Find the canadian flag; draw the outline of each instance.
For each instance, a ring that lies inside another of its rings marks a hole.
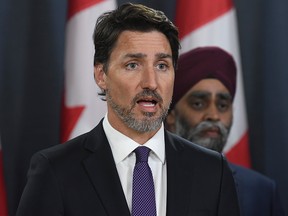
[[[179,35],[182,48],[180,52],[183,53],[200,46],[217,46],[222,48],[232,54],[236,62],[237,68],[237,87],[233,107],[233,115],[234,113],[233,123],[227,143],[225,147],[224,151],[229,161],[246,167],[250,167],[250,158],[248,140],[248,130],[244,95],[241,65],[236,17],[236,12],[231,0],[177,0],[176,15],[175,23],[179,30]]]
[[[106,103],[102,101],[97,95],[100,90],[94,81],[93,72],[93,68],[94,46],[92,37],[97,18],[104,12],[112,10],[116,8],[116,4],[115,0],[68,0],[68,19],[66,29],[65,67],[65,74],[64,93],[61,120],[61,141],[64,142],[76,136],[89,131],[99,122],[106,112]]]
[[[1,141],[0,139],[0,215],[3,216],[8,216],[7,201],[6,194],[6,190],[4,182],[3,164],[2,152]]]

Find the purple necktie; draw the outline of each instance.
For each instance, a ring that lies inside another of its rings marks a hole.
[[[150,149],[144,146],[142,146],[135,149],[134,151],[136,155],[136,163],[134,169],[133,176],[133,180],[132,203],[132,216],[156,216],[156,210],[155,193],[152,173],[150,168],[148,164],[148,158]]]

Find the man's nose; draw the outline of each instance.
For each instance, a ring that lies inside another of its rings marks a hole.
[[[146,69],[145,70],[142,75],[141,86],[144,89],[148,89],[155,90],[157,87],[157,76],[155,71],[153,67],[150,67]]]
[[[216,106],[214,105],[210,105],[206,110],[205,116],[205,120],[212,121],[218,121],[220,119],[219,114],[219,112]]]

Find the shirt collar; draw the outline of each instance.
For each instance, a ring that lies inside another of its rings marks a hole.
[[[125,135],[121,133],[112,127],[108,120],[107,114],[107,112],[103,121],[103,127],[109,143],[111,147],[114,159],[116,164],[117,164],[122,161],[132,153],[137,147],[141,145]],[[162,123],[161,127],[153,137],[151,138],[145,143],[143,145],[150,148],[152,151],[164,165],[165,161],[165,149],[164,132],[164,128],[163,123]]]

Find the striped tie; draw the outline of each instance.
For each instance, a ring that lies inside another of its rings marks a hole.
[[[136,163],[134,169],[133,176],[133,180],[132,203],[132,216],[156,216],[156,210],[155,193],[152,173],[150,168],[148,164],[148,158],[150,149],[144,146],[142,146],[135,149],[134,151],[136,155]]]

